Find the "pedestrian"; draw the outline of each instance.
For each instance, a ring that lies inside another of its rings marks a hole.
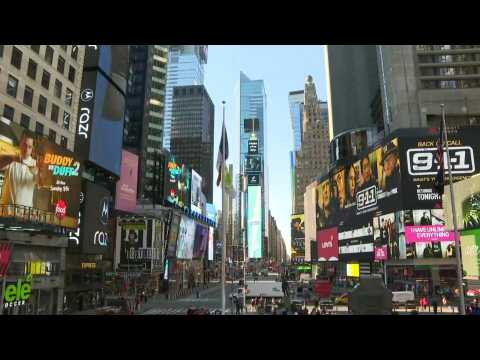
[[[136,296],[135,305],[135,311],[138,311],[139,310],[139,306],[140,300],[138,295]]]
[[[146,293],[144,295],[144,299],[145,305],[147,303],[147,299],[148,297]]]
[[[240,309],[240,305],[239,300],[235,294],[233,297],[233,299],[236,311],[236,315],[239,315]]]
[[[436,297],[437,296],[434,296],[431,301],[431,303],[433,307],[434,314],[437,314],[438,307],[438,303]]]
[[[239,296],[237,299],[237,303],[239,304],[239,309],[240,313],[243,313],[244,304],[243,301],[243,296]]]

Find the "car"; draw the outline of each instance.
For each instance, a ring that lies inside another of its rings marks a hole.
[[[335,302],[334,300],[335,305],[348,305],[349,301],[349,293],[345,293],[335,298]]]

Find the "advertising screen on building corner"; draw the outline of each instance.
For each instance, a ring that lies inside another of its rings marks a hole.
[[[122,155],[121,172],[119,181],[117,182],[116,189],[115,209],[131,212],[135,211],[136,207],[137,193],[138,162],[138,156],[128,151],[122,150]]]
[[[262,215],[261,192],[261,186],[248,186],[247,207],[247,233],[248,255],[249,258],[262,258]]]

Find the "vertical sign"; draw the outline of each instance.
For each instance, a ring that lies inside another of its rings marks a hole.
[[[262,225],[261,221],[262,217],[261,194],[261,186],[248,186],[247,221],[248,256],[250,258],[262,258]]]

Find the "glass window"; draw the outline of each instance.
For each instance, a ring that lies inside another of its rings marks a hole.
[[[61,56],[59,54],[57,62],[57,69],[62,75],[64,74],[65,66],[65,59]]]
[[[22,68],[21,67],[22,56],[23,54],[19,49],[14,46],[12,50],[11,63],[11,65],[15,66],[18,69]]]
[[[16,98],[18,87],[18,79],[11,75],[9,75],[7,85],[7,94],[11,96]]]
[[[4,106],[3,117],[4,117],[12,121],[13,121],[14,116],[14,112],[15,112],[14,108],[10,107],[9,105],[5,104]]]
[[[42,87],[43,87],[48,90],[49,89],[50,77],[50,73],[45,70],[43,70],[43,73],[41,83]]]
[[[52,65],[53,61],[54,50],[53,49],[51,46],[47,45],[45,53],[45,58],[46,62]]]
[[[33,101],[34,90],[28,86],[25,86],[23,101],[24,104],[29,106],[32,107]]]
[[[60,99],[61,99],[62,87],[62,83],[57,79],[55,80],[54,91],[54,95]]]
[[[61,146],[65,148],[67,148],[67,145],[68,141],[66,137],[62,136],[61,137]]]
[[[78,56],[78,47],[77,45],[73,45],[71,51],[71,57],[75,60],[77,60]]]
[[[69,130],[70,120],[70,114],[65,111],[64,112],[63,127],[68,130]]]
[[[31,49],[38,54],[40,50],[40,45],[31,45]]]
[[[71,89],[67,88],[66,91],[65,100],[65,104],[69,106],[72,106],[73,92]]]
[[[36,80],[37,67],[37,63],[31,59],[29,59],[28,65],[27,74],[31,79]]]
[[[58,123],[59,109],[58,105],[52,104],[51,115],[51,121]]]
[[[44,133],[44,125],[39,122],[36,122],[36,126],[35,130],[36,134],[43,135]]]
[[[75,68],[70,65],[69,69],[68,78],[73,84],[75,80]]]
[[[21,119],[20,123],[24,128],[28,129],[30,124],[30,117],[27,115],[22,113],[21,115]]]
[[[56,132],[52,129],[49,130],[49,135],[48,137],[51,142],[56,142]]]
[[[40,95],[39,98],[38,108],[38,112],[44,115],[46,114],[47,100],[44,96]]]

